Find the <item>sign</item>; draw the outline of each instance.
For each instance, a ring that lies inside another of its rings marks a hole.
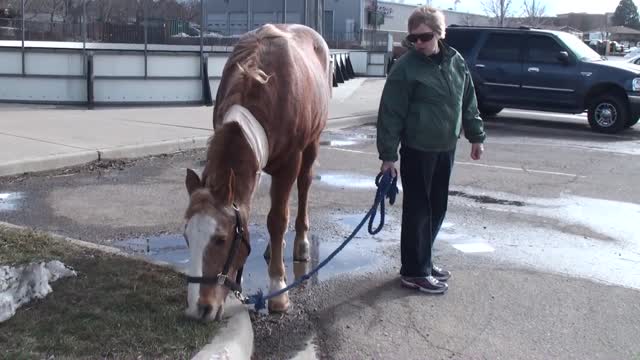
[[[387,16],[393,13],[393,8],[391,7],[380,5],[376,6],[372,4],[371,4],[367,6],[367,10],[371,12],[375,12],[384,16]]]

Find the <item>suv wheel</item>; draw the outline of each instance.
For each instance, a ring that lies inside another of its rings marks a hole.
[[[502,107],[488,106],[479,105],[478,109],[479,109],[481,116],[486,117],[494,116],[501,112],[503,109]]]
[[[600,95],[591,102],[588,111],[588,117],[589,123],[593,130],[604,133],[616,133],[624,129],[626,124],[631,121],[629,111],[624,101],[619,96],[609,95]]]
[[[634,118],[629,118],[629,120],[624,127],[629,128],[637,124],[640,119],[640,116],[639,118],[632,119]]]

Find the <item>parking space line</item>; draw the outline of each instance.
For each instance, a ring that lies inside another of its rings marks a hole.
[[[474,166],[499,169],[505,170],[520,171],[528,173],[532,173],[552,175],[572,177],[584,178],[587,176],[581,176],[581,175],[558,172],[555,172],[539,170],[534,170],[523,168],[510,167],[494,165],[481,164],[465,162],[456,162],[456,164]]]
[[[587,178],[585,176],[574,174],[558,172],[547,171],[541,170],[537,170],[522,168],[511,167],[495,165],[482,164],[465,162],[456,162],[456,164],[468,166],[473,166],[505,170],[514,171],[519,171],[527,173],[544,174],[549,175],[562,176],[576,178]],[[377,153],[347,149],[332,147],[325,147],[328,149],[345,152],[360,154],[377,156]]]

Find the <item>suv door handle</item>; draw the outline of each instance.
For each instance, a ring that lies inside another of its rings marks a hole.
[[[535,67],[530,67],[529,69],[528,67],[528,72],[539,72],[540,70],[539,68]]]
[[[483,64],[476,64],[475,67],[478,68],[485,68],[485,65]]]

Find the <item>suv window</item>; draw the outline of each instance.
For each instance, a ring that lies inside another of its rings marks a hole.
[[[518,62],[519,60],[520,48],[523,37],[517,34],[501,33],[491,33],[488,37],[478,56],[478,60],[485,60],[505,62]]]
[[[468,55],[472,50],[479,39],[480,33],[476,31],[463,31],[447,30],[444,41],[451,46],[464,55]]]
[[[531,36],[528,41],[527,50],[527,56],[526,58],[528,62],[539,63],[558,63],[557,57],[558,53],[565,50],[556,40],[548,36]]]

